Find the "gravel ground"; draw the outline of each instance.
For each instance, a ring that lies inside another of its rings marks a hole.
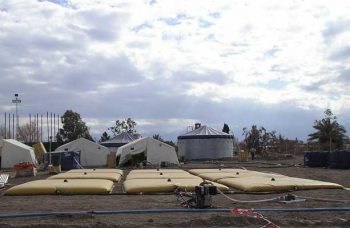
[[[265,221],[247,216],[238,216],[228,213],[176,213],[141,215],[84,215],[28,218],[0,219],[0,227],[132,227],[254,227],[260,227],[264,225]],[[71,196],[53,195],[31,196],[0,196],[0,213],[42,212],[53,211],[75,211],[141,209],[184,208],[174,195],[87,195]],[[260,160],[255,163],[240,163],[232,161],[225,161],[213,162],[207,161],[184,164],[183,169],[196,168],[214,168],[219,166],[230,167],[244,167],[251,170],[274,172],[291,176],[338,183],[346,187],[350,187],[350,170],[340,170],[320,168],[308,168],[299,165],[303,162],[302,156],[288,159],[277,159],[272,161]],[[344,190],[326,190],[319,190],[297,191],[292,193],[301,196],[312,197],[331,201],[307,200],[303,202],[284,204],[279,202],[257,203],[233,203],[221,195],[213,196],[213,207],[218,208],[276,208],[325,207],[349,207],[350,203],[344,201],[350,201],[350,191]],[[303,213],[299,212],[289,213],[266,212],[262,215],[277,225],[283,227],[350,227],[350,212],[315,212]],[[230,197],[242,200],[262,199],[285,195],[285,193],[277,194],[231,194]],[[10,186],[20,184],[31,180],[47,178],[47,173],[41,172],[35,177],[13,178],[9,180]],[[121,184],[117,184],[114,193],[122,192]],[[330,200],[338,200],[341,202],[334,202]]]

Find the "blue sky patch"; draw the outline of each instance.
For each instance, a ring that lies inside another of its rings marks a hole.
[[[181,20],[186,18],[186,15],[184,14],[179,14],[174,18],[165,18],[160,20],[164,21],[167,25],[174,26],[180,24],[181,24]]]
[[[144,29],[150,28],[154,27],[152,25],[146,22],[144,23],[143,23],[132,28],[132,31],[137,32],[138,32]]]
[[[155,0],[151,0],[149,3],[149,5],[154,5],[158,2]]]
[[[214,18],[217,19],[221,17],[221,13],[217,12],[212,12],[214,13],[211,13],[208,15]]]
[[[207,28],[212,26],[215,24],[206,20],[200,19],[199,22],[199,27],[203,28]]]
[[[66,6],[70,4],[70,1],[68,0],[46,0],[46,1],[56,4],[64,6]],[[42,1],[44,0],[39,0]]]

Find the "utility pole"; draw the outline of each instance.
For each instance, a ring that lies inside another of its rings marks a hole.
[[[58,114],[57,120],[58,124],[57,122],[58,126],[57,129],[58,129],[57,131],[59,134],[60,130],[59,125],[60,127],[59,123],[60,125],[60,118]],[[56,143],[57,141],[57,137],[55,137]]]
[[[57,136],[56,135],[56,115],[54,112],[53,126],[54,124],[53,137]]]
[[[39,142],[39,115],[37,112],[36,119],[36,142]]]
[[[30,131],[29,136],[29,142],[32,142],[32,124],[31,117],[31,113],[29,113],[29,133]]]
[[[6,130],[7,124],[7,114],[5,111],[5,134],[4,139],[7,139],[7,128]]]
[[[12,138],[15,139],[15,125],[14,127],[15,123],[15,114],[13,114],[12,125],[13,130],[12,133]]]
[[[49,133],[49,115],[47,111],[47,125],[46,123],[47,127],[47,142],[51,141],[49,139],[50,134]]]
[[[40,131],[40,135],[41,139],[40,142],[43,142],[43,131],[42,127],[43,123],[43,116],[41,113],[41,118]]]
[[[15,99],[12,100],[12,103],[15,103],[16,107],[16,135],[15,139],[19,138],[18,137],[19,129],[19,121],[18,108],[18,104],[22,103],[20,102],[22,101],[18,98],[18,94],[17,93],[13,96],[15,96]]]
[[[51,162],[51,154],[52,150],[51,152],[52,148],[52,136],[49,136],[49,165],[53,164]]]
[[[52,126],[52,118],[53,116],[51,111],[50,116],[50,133],[51,139],[50,140],[52,143],[52,137],[53,133],[52,129],[53,131]]]
[[[9,137],[7,138],[11,139],[11,116],[9,112],[8,115],[8,123]]]

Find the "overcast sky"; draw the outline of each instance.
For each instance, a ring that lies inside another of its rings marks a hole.
[[[253,0],[225,1],[181,0],[115,1],[57,0],[45,1],[23,0],[0,0],[0,112],[15,112],[15,107],[11,103],[14,93],[18,93],[22,101],[19,112],[22,117],[32,113],[43,114],[47,111],[63,114],[65,110],[71,109],[81,114],[96,138],[118,119],[130,117],[138,122],[137,130],[146,136],[160,133],[163,138],[173,139],[185,132],[187,126],[199,121],[220,130],[224,123],[228,123],[235,135],[241,137],[242,128],[255,124],[277,131],[286,137],[304,139],[311,133],[314,120],[321,118],[326,108],[331,108],[345,127],[350,131],[349,111],[350,107],[350,1],[325,1],[273,0],[259,1]],[[1,114],[0,125],[5,121]]]

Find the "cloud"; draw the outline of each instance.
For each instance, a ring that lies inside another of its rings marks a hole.
[[[39,2],[48,2],[59,5],[65,7],[70,7],[72,6],[69,0],[39,0]]]
[[[337,37],[338,36],[349,31],[350,27],[350,19],[348,18],[338,18],[337,20],[333,21],[327,22],[325,28],[322,32],[322,34],[324,38],[327,43],[334,41]]]
[[[273,48],[271,49],[270,49],[264,53],[264,56],[267,57],[275,57],[276,53],[279,53],[277,52],[282,51],[278,48]]]
[[[65,1],[9,1],[0,3],[0,112],[15,110],[14,106],[9,103],[14,93],[19,93],[23,101],[20,107],[20,114],[53,112],[62,113],[67,109],[72,109],[82,114],[96,135],[117,119],[131,117],[139,121],[139,130],[146,135],[158,133],[174,139],[192,122],[199,121],[219,129],[227,121],[237,135],[241,135],[241,129],[255,123],[280,132],[289,137],[305,138],[310,131],[312,123],[324,109],[330,107],[342,118],[348,113],[346,109],[350,104],[350,96],[348,83],[350,55],[347,44],[349,39],[347,3],[339,0],[338,4],[321,2],[317,4],[309,3],[280,2],[204,1],[181,1],[175,4],[171,1]]]
[[[199,27],[203,28],[207,28],[212,26],[215,24],[206,20],[200,19],[199,22]]]
[[[330,59],[336,61],[342,60],[346,60],[350,58],[350,47],[343,47],[339,50],[336,50],[335,52],[331,54]]]
[[[323,80],[316,82],[309,85],[305,85],[300,87],[305,90],[311,92],[309,91],[313,91],[317,92],[320,91],[322,86],[327,85],[325,84],[329,83],[329,80]]]
[[[340,73],[337,79],[338,80],[341,82],[345,83],[347,86],[350,81],[350,69],[348,68],[345,69],[343,69]]]
[[[151,28],[152,28],[152,25],[146,22],[144,23],[143,23],[132,28],[133,31],[138,32],[144,29]]]
[[[195,83],[202,83],[209,82],[217,84],[223,84],[227,82],[227,78],[226,78],[225,74],[217,70],[209,70],[201,73],[199,73],[192,71],[181,71],[175,72],[173,73],[173,77],[184,82]]]
[[[287,68],[283,66],[279,65],[272,65],[270,69],[270,71],[281,73],[286,73],[290,72],[290,69]]]
[[[174,26],[181,24],[183,20],[188,19],[190,19],[184,14],[177,14],[176,17],[172,18],[162,18],[161,21],[164,21],[167,25]]]
[[[85,10],[81,10],[77,12],[75,16],[77,18],[76,22],[78,27],[89,35],[89,37],[98,41],[106,42],[115,41],[119,37],[119,33],[121,29],[121,25],[128,20],[128,14],[112,8],[104,7],[99,8],[93,8]]]

